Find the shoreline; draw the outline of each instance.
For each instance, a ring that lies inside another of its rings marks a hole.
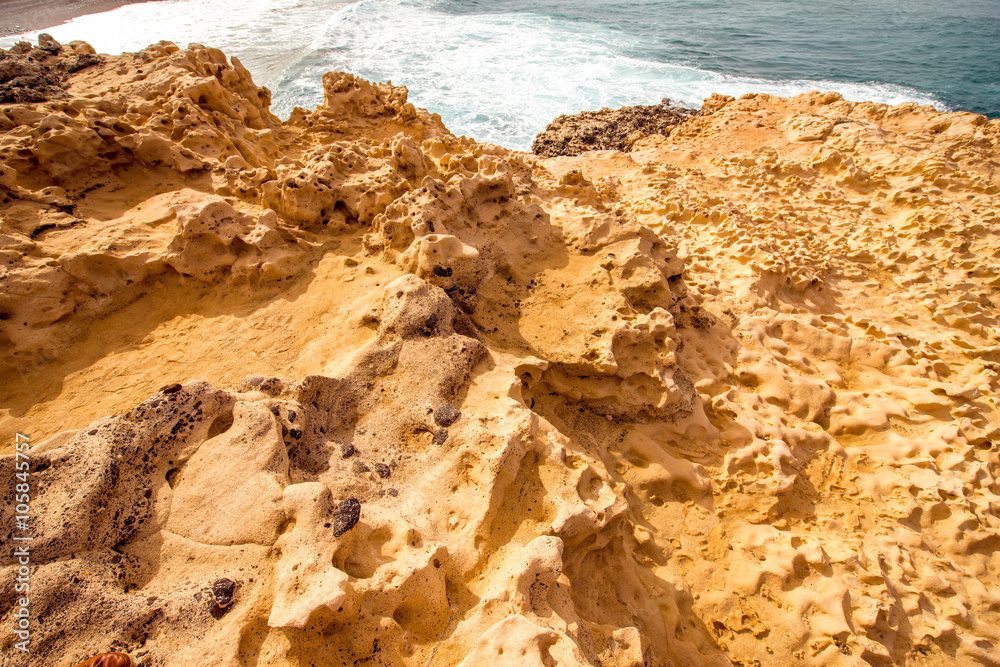
[[[77,17],[109,11],[125,5],[157,0],[82,0],[78,2],[65,1],[54,3],[41,0],[14,0],[0,3],[0,37],[8,37],[22,33],[31,32],[61,25]]]

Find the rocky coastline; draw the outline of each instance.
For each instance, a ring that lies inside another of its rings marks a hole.
[[[0,651],[5,665],[72,667],[102,653],[105,665],[380,666],[921,665],[1000,663],[1000,480],[1000,120],[918,106],[846,102],[838,94],[711,96],[699,112],[622,110],[559,120],[535,156],[452,135],[436,114],[409,103],[406,89],[334,71],[323,76],[324,103],[280,121],[240,61],[208,46],[161,43],[118,57],[44,40],[0,55],[0,299]]]

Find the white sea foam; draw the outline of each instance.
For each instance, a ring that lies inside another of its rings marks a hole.
[[[211,0],[165,0],[123,6],[108,12],[77,17],[61,25],[0,40],[0,46],[7,47],[21,39],[35,40],[40,32],[47,32],[61,42],[79,39],[89,42],[101,53],[117,54],[136,51],[161,40],[173,41],[180,46],[197,43],[215,47],[239,58],[253,72],[257,84],[270,86],[286,69],[308,53],[308,47],[321,31],[329,14],[349,3],[342,0]]]
[[[624,54],[638,51],[643,46],[625,34],[602,26],[523,14],[450,14],[435,10],[436,3],[425,0],[360,0],[330,18],[310,53],[288,71],[277,87],[277,110],[286,114],[294,103],[307,107],[321,101],[320,75],[328,69],[344,69],[374,80],[392,79],[409,87],[412,101],[441,114],[452,131],[514,148],[527,148],[535,134],[558,114],[633,104],[655,104],[666,96],[676,103],[696,107],[713,92],[737,96],[751,91],[786,96],[814,90],[836,90],[849,99],[895,103],[911,101],[942,106],[935,98],[901,86],[820,81],[773,81],[725,75],[682,65],[642,60]]]
[[[528,14],[456,14],[444,12],[435,0],[361,0],[351,3],[322,0],[214,0],[211,4],[189,0],[167,1],[125,6],[111,12],[79,18],[48,31],[59,40],[86,39],[102,52],[133,51],[159,39],[210,44],[240,58],[259,82],[274,89],[274,111],[284,117],[295,105],[310,108],[322,101],[321,75],[328,70],[347,70],[370,79],[408,85],[412,102],[441,114],[450,130],[513,148],[527,149],[536,133],[558,114],[633,104],[654,104],[665,98],[695,108],[713,92],[737,96],[751,91],[786,96],[814,90],[835,90],[848,99],[894,103],[913,101],[945,108],[937,98],[903,86],[807,80],[776,81],[727,75],[689,66],[645,60],[627,54],[643,53],[643,44],[627,34],[599,25]]]

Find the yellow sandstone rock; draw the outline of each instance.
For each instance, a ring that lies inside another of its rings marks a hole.
[[[923,665],[1000,663],[1000,486],[1000,333],[1000,121],[916,106],[848,102],[835,95],[710,97],[702,114],[663,136],[639,137],[628,154],[612,151],[545,159],[451,135],[437,116],[408,104],[404,88],[327,73],[324,104],[281,123],[241,63],[211,48],[160,43],[136,54],[102,58],[67,77],[62,99],[0,106],[0,429],[6,448],[0,458],[0,610],[13,610],[14,432],[31,435],[31,663],[68,667],[110,648],[152,665]],[[1,611],[0,648],[12,665],[29,663],[14,650],[9,611]],[[51,62],[91,52],[79,43]]]

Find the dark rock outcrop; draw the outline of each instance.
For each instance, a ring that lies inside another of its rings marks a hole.
[[[559,116],[547,126],[545,131],[537,135],[532,145],[532,153],[546,157],[576,155],[592,150],[612,150],[629,151],[634,143],[644,136],[654,134],[669,135],[672,128],[697,114],[696,110],[671,105],[666,98],[660,105],[623,107],[619,109],[604,108],[599,111],[587,111],[576,114]]]
[[[65,47],[44,32],[38,39],[38,47],[33,47],[27,42],[19,42],[7,50],[0,49],[0,103],[24,103],[41,102],[65,97],[65,83],[69,75],[82,69],[101,62],[101,58],[94,53],[92,47],[82,42],[75,42]]]

